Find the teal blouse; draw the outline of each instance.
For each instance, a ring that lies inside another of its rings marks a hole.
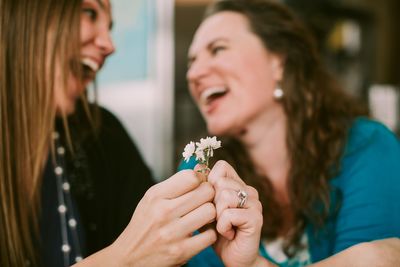
[[[340,209],[336,212],[332,211],[323,229],[314,230],[313,225],[309,224],[306,229],[308,241],[308,248],[312,262],[317,262],[358,243],[381,239],[389,237],[400,237],[400,141],[397,136],[380,123],[364,118],[357,118],[349,132],[347,145],[341,160],[341,173],[330,181],[332,190],[331,197],[333,207],[340,202]],[[210,246],[189,261],[188,266],[200,266],[219,267],[224,266]],[[192,168],[197,163],[193,160],[186,163],[181,164],[180,169]],[[271,260],[261,243],[260,245],[260,254]]]

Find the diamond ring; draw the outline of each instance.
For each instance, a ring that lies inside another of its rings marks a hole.
[[[243,208],[247,200],[248,196],[248,195],[245,191],[241,190],[239,190],[237,194],[238,198],[239,198],[237,206],[237,208]]]

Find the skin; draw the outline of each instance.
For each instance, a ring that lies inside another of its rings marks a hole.
[[[248,19],[239,13],[224,11],[213,15],[204,20],[196,32],[189,50],[189,68],[187,74],[190,92],[206,121],[209,132],[216,135],[225,135],[235,137],[243,143],[255,165],[257,172],[269,178],[278,199],[282,204],[286,225],[282,225],[282,235],[291,227],[293,222],[286,186],[290,164],[286,142],[286,117],[281,103],[273,98],[273,90],[282,78],[283,72],[283,61],[281,56],[272,53],[266,49],[260,38],[250,31]],[[258,254],[262,223],[262,211],[257,192],[246,185],[226,162],[220,161],[214,167],[207,178],[215,190],[214,202],[216,207],[218,238],[214,248],[226,266],[275,266]],[[397,238],[358,244],[312,266],[374,266],[392,266],[398,259],[400,243]],[[205,101],[201,94],[214,87],[225,88],[226,94]],[[244,209],[236,209],[238,201],[237,192],[240,188],[250,194]],[[368,254],[368,258],[359,256]]]
[[[238,136],[245,135],[249,128],[258,122],[260,117],[266,117],[273,119],[278,114],[280,119],[284,116],[282,108],[272,97],[273,91],[277,84],[282,78],[282,70],[280,58],[265,49],[260,39],[254,34],[250,32],[246,18],[238,13],[230,12],[222,12],[205,20],[198,29],[189,50],[189,68],[187,75],[191,94],[198,105],[206,121],[209,132],[216,135],[227,134]],[[228,91],[224,96],[209,102],[201,101],[201,94],[209,87],[225,87]],[[244,75],[249,72],[252,75]]]
[[[191,95],[197,104],[207,124],[208,130],[211,134],[233,136],[244,144],[259,173],[270,178],[279,199],[285,205],[289,205],[289,197],[286,188],[287,177],[290,166],[290,162],[285,138],[286,134],[286,117],[282,105],[273,98],[273,91],[283,76],[282,57],[268,51],[258,37],[250,31],[248,20],[243,15],[233,12],[221,12],[206,19],[200,26],[196,33],[189,50],[189,68],[187,74],[187,78]],[[201,94],[206,90],[216,86],[223,86],[227,88],[227,93],[223,96],[206,103],[201,101]],[[287,223],[291,221],[289,212]],[[290,224],[284,227],[289,228]]]
[[[203,249],[216,241],[216,232],[211,228],[193,237],[192,232],[214,221],[216,214],[214,206],[211,202],[214,196],[215,192],[210,183],[203,182],[204,178],[192,170],[186,170],[178,173],[166,180],[150,188],[138,205],[129,224],[116,241],[108,247],[74,265],[75,267],[94,266],[180,266]]]
[[[192,170],[186,170],[178,173],[150,188],[137,206],[129,224],[117,239],[109,246],[77,263],[74,267],[97,266],[180,266],[202,250],[216,241],[217,235],[215,230],[210,228],[196,235],[191,233],[215,221],[216,215],[215,207],[212,203],[215,191],[211,184],[205,181],[201,174]],[[106,58],[115,50],[110,37],[111,20],[110,5],[109,0],[84,0],[82,6],[83,7],[81,25],[82,57],[89,57],[97,62],[100,68]],[[74,77],[70,77],[67,94],[56,94],[56,106],[60,112],[72,113],[78,95],[83,92],[85,86],[94,78],[95,72],[92,77],[84,80],[82,88],[76,85],[80,82]]]
[[[262,266],[262,264],[269,264],[262,257],[258,255],[258,250],[263,222],[262,211],[262,205],[258,198],[258,191],[252,187],[246,185],[241,179],[233,168],[226,161],[218,161],[211,170],[208,176],[208,182],[212,185],[215,190],[214,202],[217,214],[217,220],[216,229],[218,233],[218,237],[217,241],[214,245],[215,250],[226,266]],[[238,197],[237,195],[239,190],[245,191],[248,195],[247,200],[243,208],[237,208],[238,202]]]
[[[71,74],[68,78],[66,90],[63,90],[60,84],[56,85],[57,90],[55,92],[55,103],[58,113],[68,114],[74,113],[76,100],[81,96],[87,86],[95,77],[98,70],[100,70],[108,56],[112,54],[115,50],[115,48],[111,38],[110,32],[112,24],[111,7],[109,0],[83,0],[82,4],[81,23],[81,32],[80,36],[81,42],[81,57],[92,60],[98,67],[97,71],[91,70],[84,75],[83,81]],[[59,76],[59,70],[57,70],[57,76]],[[56,79],[58,82],[60,79]]]

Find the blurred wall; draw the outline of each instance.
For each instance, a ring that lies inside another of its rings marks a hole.
[[[114,19],[113,38],[117,49],[115,54],[111,56],[99,76],[99,104],[111,110],[122,122],[141,152],[146,162],[153,172],[155,178],[160,180],[171,174],[173,170],[172,158],[173,140],[172,128],[173,114],[173,65],[174,52],[173,47],[173,0],[116,0],[112,2]]]
[[[400,31],[398,27],[400,8],[400,1],[396,0],[288,0],[282,1],[291,6],[309,25],[317,36],[327,65],[343,84],[345,88],[365,101],[369,101],[369,91],[373,85],[387,85],[395,91],[385,95],[385,90],[378,92],[380,97],[378,106],[384,114],[396,112],[398,122],[399,106],[398,101],[396,107],[388,107],[383,99],[389,99],[391,104],[394,97],[398,97],[398,87],[400,83],[400,50]],[[185,76],[187,68],[186,58],[188,49],[195,30],[199,24],[205,8],[209,0],[175,0],[175,21],[174,25],[175,35],[175,122],[174,127],[175,145],[175,163],[179,162],[184,145],[191,140],[195,140],[206,134],[205,125],[187,90],[187,85]],[[327,45],[328,39],[335,27],[342,22],[356,22],[348,24],[355,34],[359,34],[359,41],[360,47],[356,54],[346,54],[344,50],[332,51]],[[397,131],[399,126],[397,122]]]

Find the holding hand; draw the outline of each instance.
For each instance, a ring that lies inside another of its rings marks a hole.
[[[246,185],[240,178],[232,167],[226,161],[218,161],[211,170],[208,176],[208,182],[213,185],[215,192],[214,202],[217,214],[217,222],[216,229],[219,234],[214,248],[226,266],[256,266],[267,262],[258,254],[261,232],[261,228],[263,223],[262,210],[262,206],[259,200],[257,191],[252,187]]]
[[[138,205],[129,224],[116,241],[110,246],[96,255],[81,262],[76,266],[180,266],[202,250],[216,241],[216,233],[214,229],[209,229],[197,235],[192,235],[193,232],[215,220],[216,212],[212,202],[215,192],[210,183],[202,181],[200,175],[191,170],[183,170],[164,181],[151,187],[146,193]],[[104,259],[112,260],[112,264],[101,260]]]

